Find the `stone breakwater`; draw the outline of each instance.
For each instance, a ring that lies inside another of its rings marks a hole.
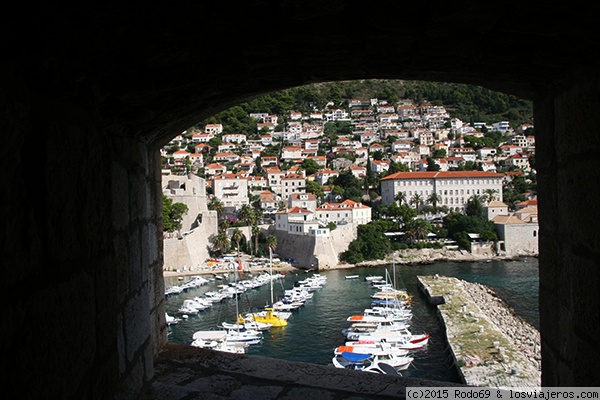
[[[521,350],[534,367],[541,371],[541,339],[539,331],[516,314],[512,308],[503,300],[499,298],[493,289],[487,286],[477,283],[472,283],[464,281],[460,281],[464,289],[471,297],[485,315],[498,327],[502,328],[504,334],[512,340],[519,350]]]
[[[493,290],[483,285],[469,283],[453,277],[433,276],[417,276],[420,290],[424,293],[431,303],[437,305],[440,317],[445,327],[447,340],[457,367],[467,385],[491,387],[537,387],[541,385],[540,357],[540,336],[538,331],[516,315],[512,309],[496,296]]]

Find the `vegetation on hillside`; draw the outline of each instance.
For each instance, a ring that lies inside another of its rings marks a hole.
[[[340,107],[347,108],[349,99],[366,100],[376,98],[394,104],[403,99],[412,99],[417,105],[427,101],[435,105],[443,105],[451,115],[468,123],[481,122],[489,123],[508,120],[513,128],[524,122],[533,122],[532,103],[515,96],[472,85],[434,82],[393,80],[360,80],[322,83],[293,88],[267,94],[224,111],[198,124],[199,129],[208,123],[221,123],[225,133],[243,133],[249,135],[257,135],[257,121],[249,116],[250,113],[266,113],[279,115],[285,118],[291,110],[307,113]],[[336,133],[344,134],[343,126],[336,126]]]

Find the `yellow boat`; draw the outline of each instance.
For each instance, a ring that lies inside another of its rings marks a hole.
[[[268,309],[264,315],[252,315],[252,317],[255,321],[265,323],[272,324],[274,327],[285,326],[287,325],[287,320],[278,316],[274,315],[272,311],[269,310]]]

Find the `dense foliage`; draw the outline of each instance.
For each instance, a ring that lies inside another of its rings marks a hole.
[[[358,233],[357,238],[351,242],[346,251],[342,253],[340,258],[347,263],[356,264],[368,260],[383,259],[391,252],[391,244],[389,238],[383,233],[396,229],[396,224],[390,221],[384,220],[375,220],[366,224],[358,226]]]
[[[202,127],[207,123],[222,123],[225,133],[244,133],[248,135],[257,135],[257,121],[249,116],[249,113],[265,113],[274,114],[284,117],[292,110],[307,113],[340,107],[348,109],[348,100],[353,99],[367,100],[375,97],[393,104],[402,99],[410,99],[419,104],[426,100],[434,104],[443,105],[452,116],[469,123],[478,122],[489,123],[506,120],[510,122],[513,127],[524,122],[533,122],[532,103],[514,96],[471,85],[451,83],[393,80],[362,80],[357,81],[329,82],[297,87],[267,94],[224,111],[200,123],[198,127]],[[329,126],[338,134],[348,134],[348,127],[343,125]]]
[[[188,211],[188,206],[182,203],[175,202],[163,194],[162,200],[163,216],[163,229],[165,232],[172,233],[176,231],[181,229],[182,225],[181,225],[183,217]]]

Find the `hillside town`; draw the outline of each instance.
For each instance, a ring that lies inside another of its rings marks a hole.
[[[277,237],[279,254],[304,266],[331,267],[339,261],[339,256],[357,236],[357,227],[386,216],[380,209],[393,204],[414,208],[419,217],[434,223],[451,212],[464,213],[469,201],[475,199],[481,203],[484,217],[493,222],[498,239],[492,251],[497,255],[537,255],[537,199],[535,191],[521,189],[509,195],[506,189],[516,180],[530,184],[535,178],[535,139],[532,125],[525,123],[513,128],[506,120],[493,123],[467,123],[451,116],[443,106],[402,100],[394,105],[379,99],[352,99],[344,103],[345,108],[328,107],[308,113],[292,111],[285,115],[250,113],[247,117],[256,120],[257,131],[251,134],[225,132],[222,123],[210,123],[183,132],[161,149],[163,160],[163,187],[165,196],[183,201],[182,193],[192,193],[200,199],[186,202],[191,208],[176,239],[182,240],[204,221],[202,240],[207,241],[204,257],[242,247],[249,255],[265,254],[260,245],[269,234]],[[471,234],[471,252],[487,250],[479,235]],[[329,256],[317,253],[318,241],[328,241]],[[299,237],[312,237],[313,243],[308,247]],[[188,259],[183,263],[200,264],[204,261]],[[303,258],[308,248],[316,253]],[[430,232],[426,239],[436,238]],[[449,247],[457,244],[446,240]],[[219,239],[219,232],[227,235]]]

